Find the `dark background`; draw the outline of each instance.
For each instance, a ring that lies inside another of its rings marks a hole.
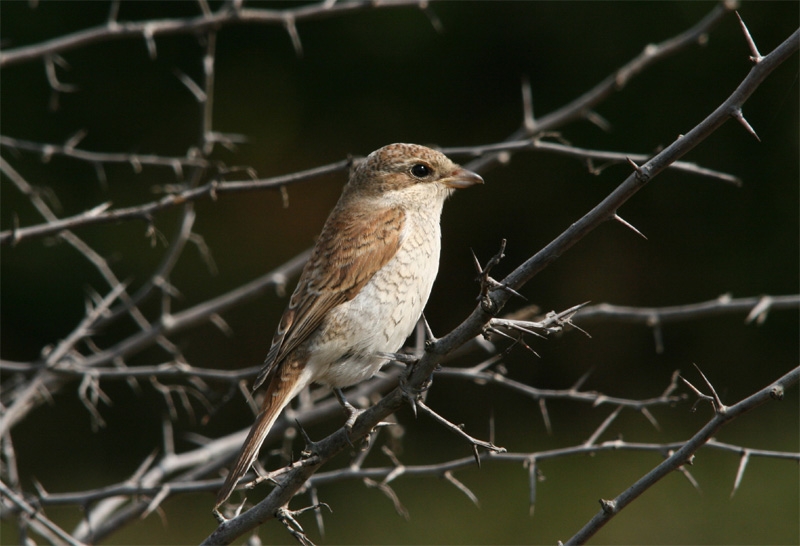
[[[297,24],[304,56],[296,56],[287,32],[279,26],[225,26],[217,35],[214,129],[248,136],[235,154],[219,148],[213,156],[231,165],[252,166],[263,178],[317,166],[399,141],[446,146],[486,144],[504,139],[521,125],[521,79],[531,80],[535,114],[542,116],[575,98],[652,44],[691,27],[713,8],[714,3],[449,2],[431,4],[445,30],[438,34],[422,11],[414,7],[368,11]],[[616,223],[603,225],[525,286],[524,296],[548,311],[587,301],[640,306],[685,305],[729,293],[734,297],[798,293],[798,65],[796,56],[775,71],[744,106],[744,114],[762,139],[759,143],[731,120],[684,159],[741,177],[742,187],[675,171],[662,173],[619,212],[648,237],[646,241]],[[527,470],[515,465],[494,463],[456,473],[481,499],[480,509],[444,480],[399,478],[393,485],[412,517],[406,523],[381,493],[354,481],[324,488],[319,493],[335,512],[326,516],[326,536],[320,539],[310,514],[300,519],[313,539],[326,543],[551,543],[571,537],[598,509],[597,498],[613,498],[661,460],[653,453],[608,453],[542,462],[536,514],[528,516]],[[57,111],[48,109],[51,93],[41,61],[11,66],[2,72],[0,111],[3,135],[60,144],[80,129],[89,131],[80,149],[182,155],[199,140],[200,106],[174,75],[175,68],[201,81],[203,48],[192,34],[157,38],[158,58],[150,60],[143,38],[109,41],[65,52],[70,69],[57,69],[62,82],[78,85],[79,92],[60,95]],[[567,388],[589,369],[595,370],[585,387],[616,396],[642,398],[660,395],[675,368],[696,379],[691,363],[698,363],[728,404],[738,401],[798,364],[798,312],[773,312],[764,325],[744,325],[744,314],[697,320],[664,328],[665,352],[656,355],[652,334],[645,326],[591,325],[591,339],[575,332],[549,341],[530,340],[541,359],[519,348],[505,360],[511,377],[538,387]],[[495,273],[500,277],[545,245],[611,191],[630,171],[622,164],[591,175],[579,160],[528,151],[484,174],[486,185],[457,194],[444,209],[442,269],[425,313],[435,333],[444,334],[469,315],[477,292],[469,248],[485,261],[506,237],[507,256]],[[736,496],[730,497],[739,457],[704,449],[691,469],[703,493],[676,472],[654,487],[605,527],[594,543],[798,543],[798,467],[790,461],[753,459]],[[559,135],[576,146],[629,153],[653,153],[698,123],[727,97],[750,70],[749,51],[733,13],[713,30],[706,45],[692,47],[648,69],[596,109],[612,126],[606,133],[588,122],[571,123]],[[123,381],[103,383],[114,405],[100,407],[108,427],[92,433],[90,417],[76,398],[77,383],[69,386],[12,431],[24,483],[29,490],[34,476],[50,492],[88,489],[124,480],[160,442],[164,400],[149,387],[134,393]],[[172,311],[190,307],[267,272],[311,245],[345,180],[341,174],[289,187],[289,209],[276,191],[242,193],[198,203],[195,230],[205,238],[220,272],[212,276],[193,247],[187,248],[171,280],[182,292]],[[28,362],[69,333],[82,317],[87,289],[108,290],[94,268],[68,246],[39,240],[1,249],[2,359]],[[493,414],[498,444],[518,453],[584,442],[612,409],[565,402],[549,406],[555,434],[547,436],[535,402],[503,391],[440,378],[429,394],[430,405],[484,439]],[[109,200],[118,208],[153,200],[152,187],[176,181],[169,169],[107,166],[107,186],[100,183],[91,164],[57,157],[46,163],[27,151],[16,155],[3,148],[3,155],[30,183],[51,188],[67,217]],[[271,294],[224,314],[236,334],[230,339],[208,324],[173,338],[193,366],[238,368],[261,362],[286,299]],[[0,28],[4,48],[31,44],[104,23],[109,10],[106,2],[2,2]],[[166,525],[155,514],[113,536],[108,543],[188,543],[200,541],[215,527],[208,494],[173,498],[165,503]],[[141,222],[84,228],[77,232],[135,287],[145,282],[166,249],[150,245]],[[717,439],[747,447],[799,451],[797,388],[780,404],[770,404],[724,428]],[[693,414],[686,405],[654,410],[663,432],[655,431],[639,414],[624,414],[602,438],[662,442],[685,440],[712,416],[706,404]],[[407,464],[433,463],[470,454],[468,447],[433,423],[403,411],[397,416],[406,427],[401,460]],[[739,10],[764,55],[798,27],[798,2],[745,2]],[[252,416],[238,398],[202,428],[182,412],[174,428],[217,437],[248,425]],[[42,222],[25,197],[5,177],[0,184],[1,229]],[[119,20],[196,16],[200,10],[195,2],[122,2]],[[267,542],[293,542],[279,524],[270,521],[259,533]],[[82,513],[69,506],[47,512],[68,530]],[[177,210],[157,214],[156,226],[168,236],[176,229]],[[130,365],[161,363],[167,356],[153,349],[130,359]],[[104,347],[134,329],[127,323],[97,338]],[[309,431],[316,438],[341,425],[338,421]],[[2,524],[3,542],[14,540],[12,526]],[[157,300],[143,307],[157,317]]]

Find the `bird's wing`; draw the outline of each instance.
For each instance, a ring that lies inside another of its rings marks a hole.
[[[401,243],[405,214],[399,207],[363,213],[335,211],[327,221],[298,282],[297,286],[281,319],[263,368],[254,382],[253,390],[258,388],[288,354],[312,334],[332,308],[355,297],[366,283],[395,255]]]

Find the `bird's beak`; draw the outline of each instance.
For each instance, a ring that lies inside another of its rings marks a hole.
[[[484,182],[483,178],[477,174],[464,168],[459,167],[448,177],[440,181],[450,188],[463,189],[478,184],[483,184]]]

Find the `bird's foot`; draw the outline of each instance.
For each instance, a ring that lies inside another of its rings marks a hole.
[[[389,360],[393,360],[405,364],[416,364],[419,360],[419,358],[411,354],[403,353],[377,352],[376,355],[382,358],[385,358]]]
[[[409,366],[406,373],[402,374],[399,381],[400,388],[404,396],[410,405],[415,417],[417,416],[417,401],[421,399],[425,392],[429,389],[432,384],[432,377],[427,378],[421,386],[417,387],[409,385],[408,378],[413,370],[413,366]]]

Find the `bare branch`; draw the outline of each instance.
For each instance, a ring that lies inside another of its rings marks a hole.
[[[222,295],[181,310],[176,300],[187,287],[176,285],[172,273],[190,240],[211,271],[216,267],[201,235],[194,232],[196,200],[215,200],[219,194],[278,188],[286,199],[286,186],[351,167],[350,159],[299,172],[259,180],[227,181],[242,170],[255,178],[252,168],[233,169],[209,157],[217,143],[230,148],[241,138],[213,130],[216,36],[232,24],[264,24],[284,27],[299,57],[303,53],[298,24],[311,19],[391,6],[418,6],[439,33],[443,27],[426,1],[374,2],[324,2],[275,10],[243,8],[242,0],[231,0],[213,12],[205,0],[198,0],[199,17],[119,23],[120,2],[112,1],[106,24],[41,44],[0,51],[0,67],[37,59],[43,63],[54,97],[75,89],[57,78],[68,67],[62,53],[109,40],[133,38],[155,59],[163,36],[195,32],[204,48],[202,79],[174,72],[198,103],[196,144],[181,157],[126,153],[98,153],[77,148],[87,133],[80,129],[59,146],[0,136],[0,145],[14,155],[21,150],[39,154],[43,163],[56,155],[90,163],[105,186],[107,164],[126,163],[139,173],[143,166],[172,167],[179,182],[159,189],[166,195],[154,201],[115,210],[109,201],[63,219],[54,194],[28,183],[1,157],[0,168],[45,221],[22,228],[14,215],[9,222],[13,228],[0,233],[0,244],[12,245],[54,235],[68,242],[99,271],[108,287],[89,294],[85,316],[64,339],[31,362],[0,361],[4,375],[0,427],[4,461],[2,491],[4,514],[16,515],[23,533],[27,528],[54,542],[97,543],[136,518],[162,511],[162,502],[173,495],[217,489],[223,480],[212,478],[241,445],[247,430],[212,440],[193,433],[184,437],[198,446],[181,453],[170,420],[184,411],[193,420],[199,403],[206,419],[239,393],[256,406],[246,382],[261,366],[229,371],[192,366],[170,336],[210,321],[227,335],[232,331],[220,314],[274,287],[280,292],[305,263],[307,252],[269,273]],[[382,447],[393,464],[379,467],[367,466],[380,429],[407,400],[403,388],[397,389],[400,364],[393,364],[377,377],[353,389],[365,406],[378,401],[355,421],[350,439],[342,428],[316,444],[313,456],[292,461],[293,420],[298,417],[304,426],[341,413],[324,388],[310,391],[277,423],[269,440],[284,436],[281,447],[270,454],[289,464],[273,472],[260,471],[250,486],[267,482],[275,486],[263,501],[249,510],[245,503],[208,538],[206,543],[227,543],[272,518],[280,519],[298,541],[311,544],[295,516],[314,509],[322,533],[318,486],[356,478],[388,495],[399,514],[408,514],[390,483],[404,476],[442,477],[477,504],[479,498],[453,474],[481,462],[477,447],[484,447],[483,460],[517,464],[527,467],[532,515],[543,461],[573,455],[622,450],[659,453],[697,487],[684,465],[701,445],[736,454],[740,459],[731,495],[738,491],[748,464],[757,456],[800,461],[800,454],[717,443],[706,429],[717,421],[717,429],[763,401],[782,399],[786,388],[798,382],[797,369],[737,405],[725,406],[708,379],[700,389],[681,379],[703,400],[710,400],[718,414],[687,443],[642,443],[600,440],[624,409],[634,409],[658,429],[653,407],[674,406],[688,398],[678,390],[677,371],[662,394],[646,399],[628,399],[583,389],[588,373],[568,389],[538,389],[510,378],[501,359],[517,344],[528,348],[522,336],[564,332],[593,321],[643,323],[652,328],[659,349],[664,324],[734,313],[746,315],[745,323],[763,324],[771,310],[798,310],[800,295],[732,299],[729,295],[704,303],[661,308],[581,305],[537,320],[530,309],[518,316],[499,317],[502,308],[526,282],[606,219],[632,227],[616,214],[620,206],[666,167],[740,185],[735,176],[677,160],[731,116],[755,135],[742,113],[742,104],[773,68],[797,50],[798,33],[764,57],[739,18],[755,66],[739,87],[710,117],[662,152],[653,156],[586,149],[542,140],[561,138],[552,129],[582,118],[607,130],[611,126],[593,109],[635,75],[658,60],[706,39],[706,34],[734,5],[729,1],[716,7],[704,20],[675,38],[644,48],[643,53],[582,96],[549,115],[534,119],[533,93],[527,80],[523,83],[523,127],[504,142],[444,149],[450,155],[465,154],[477,159],[467,167],[482,171],[524,150],[566,155],[583,161],[591,172],[625,162],[635,171],[610,196],[549,245],[499,282],[488,275],[504,254],[504,245],[484,269],[476,259],[481,282],[481,303],[454,332],[435,339],[428,325],[428,345],[420,334],[407,387],[411,391],[425,388],[432,374],[499,386],[502,392],[523,394],[537,402],[549,433],[551,428],[547,399],[614,407],[584,443],[542,452],[510,453],[494,445],[494,421],[490,418],[488,443],[474,438],[420,402],[420,409],[470,443],[474,456],[417,466],[402,465],[398,452]],[[163,443],[121,484],[88,491],[50,494],[36,483],[39,499],[22,494],[16,474],[16,458],[9,431],[36,406],[70,383],[97,423],[103,420],[97,404],[110,402],[102,382],[119,379],[160,393],[164,403]],[[73,234],[74,228],[141,219],[150,237],[166,246],[161,262],[133,295],[117,277],[106,258]],[[43,506],[77,503],[87,514],[70,536],[44,516]],[[468,368],[438,367],[468,342],[494,355]],[[629,492],[602,502],[602,512],[576,537],[589,536],[634,498]],[[320,467],[360,438],[366,447],[347,466],[321,473]],[[155,228],[154,214],[179,206],[180,224],[169,238]],[[93,336],[132,317],[138,329],[134,334],[96,342]],[[160,365],[133,366],[130,357],[155,346],[167,354]],[[229,391],[212,405],[205,379],[220,381]],[[639,494],[662,476],[661,465],[632,487]],[[309,492],[311,507],[290,511],[289,502],[302,492]],[[514,344],[497,341],[504,335]]]
[[[29,504],[20,496],[6,486],[7,485],[0,480],[0,493],[12,503],[35,521],[42,525],[48,531],[54,535],[59,540],[72,546],[81,546],[85,543],[76,540],[69,534],[49,520],[46,516],[37,509]]]
[[[536,120],[536,129],[539,134],[549,131],[575,120],[589,116],[597,105],[614,93],[622,89],[631,78],[650,66],[692,45],[698,44],[705,40],[707,33],[721,21],[734,8],[733,3],[721,2],[711,12],[693,27],[676,36],[655,45],[651,44],[646,46],[640,55],[629,62],[584,94],[560,108]],[[507,161],[509,156],[507,152],[493,154],[469,163],[466,167],[479,173],[503,159]],[[505,140],[516,141],[532,136],[522,124],[522,128],[511,135]]]
[[[797,383],[800,378],[800,366],[789,372],[773,383],[732,406],[727,407],[727,411],[718,413],[697,433],[679,449],[666,460],[635,483],[611,502],[612,509],[604,509],[594,516],[581,530],[568,540],[564,544],[583,544],[605,525],[612,518],[646,490],[669,473],[685,464],[694,453],[703,445],[710,440],[713,435],[726,424],[738,416],[755,408],[773,399],[772,393],[777,386],[784,389]]]
[[[762,324],[770,310],[787,310],[800,309],[800,295],[771,296],[744,298],[732,298],[728,293],[713,300],[699,303],[656,308],[652,307],[636,307],[599,304],[585,307],[576,313],[575,321],[581,324],[608,321],[644,324],[651,325],[655,323],[664,324],[724,315],[732,313],[749,313],[745,322],[749,323],[755,320]]]
[[[105,41],[144,37],[152,60],[156,57],[155,36],[162,36],[205,32],[236,24],[285,25],[288,17],[297,22],[345,14],[372,9],[406,7],[424,4],[419,0],[393,0],[376,4],[369,1],[359,0],[355,1],[331,3],[325,2],[300,6],[281,10],[254,8],[242,8],[230,9],[227,3],[211,15],[204,14],[196,17],[175,19],[166,19],[137,22],[119,22],[115,16],[107,24],[88,29],[37,44],[0,51],[0,69],[6,67]]]

